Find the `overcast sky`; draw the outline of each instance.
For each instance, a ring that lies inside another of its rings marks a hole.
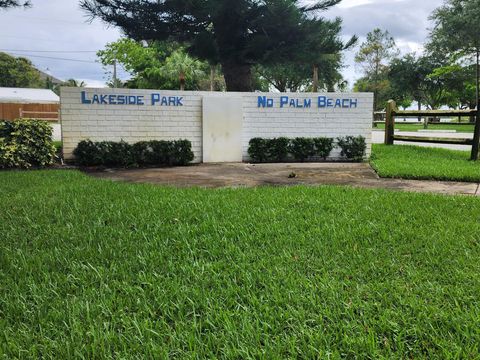
[[[107,27],[97,20],[90,24],[84,14],[79,8],[79,0],[32,0],[33,7],[29,9],[16,9],[0,12],[0,50],[15,55],[22,55],[32,60],[37,67],[61,79],[73,78],[85,81],[88,86],[104,86],[106,78],[105,71],[96,61],[95,51],[104,48],[106,43],[114,41],[122,35],[117,29]],[[363,41],[367,33],[377,27],[388,30],[395,38],[399,47],[403,53],[414,51],[420,52],[430,26],[428,19],[433,10],[442,4],[442,0],[343,0],[341,4],[325,13],[326,17],[342,17],[344,26],[343,35],[349,37],[355,34]],[[354,50],[346,54],[346,67],[343,74],[351,83],[360,76],[360,69],[356,69],[353,62]],[[126,74],[120,74],[125,78]]]

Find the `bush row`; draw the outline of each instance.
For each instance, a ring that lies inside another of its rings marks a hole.
[[[0,168],[26,168],[47,166],[54,163],[56,150],[52,140],[52,128],[47,122],[33,119],[20,119],[13,121],[0,121]]]
[[[131,144],[123,141],[117,142],[106,141],[100,142],[95,142],[88,140],[80,142],[73,153],[78,164],[84,166],[107,166],[124,167],[147,166],[169,166],[186,165],[194,159],[194,155],[191,148],[191,142],[188,140],[164,141],[144,141]]]
[[[303,162],[310,158],[320,158],[325,160],[330,155],[331,151],[335,148],[334,139],[323,137],[311,138],[299,137],[291,139],[283,137],[271,139],[259,138],[250,139],[248,153],[253,162],[284,162],[290,159]],[[347,137],[337,138],[337,145],[341,150],[341,155],[350,160],[360,161],[363,160],[366,152],[366,143],[365,138],[361,136],[356,137],[348,136]]]

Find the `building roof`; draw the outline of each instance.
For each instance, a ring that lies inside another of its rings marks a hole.
[[[59,97],[52,91],[48,89],[17,88],[12,88],[0,87],[0,103],[28,103],[51,104],[55,104],[59,103]]]

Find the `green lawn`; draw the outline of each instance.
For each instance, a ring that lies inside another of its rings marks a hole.
[[[447,149],[402,145],[387,146],[382,144],[374,144],[372,150],[371,165],[381,177],[392,178],[418,179],[431,180],[445,180],[475,182],[480,182],[480,161],[476,162],[470,161],[470,151],[465,151],[447,150]]]
[[[253,189],[178,189],[148,185],[117,183],[92,178],[75,171],[3,171],[0,177],[0,358],[184,358],[273,359],[408,358],[417,359],[480,358],[480,200],[472,197],[456,197],[334,187],[265,187]]]
[[[474,132],[474,125],[458,125],[442,124],[437,125],[429,125],[428,130],[456,130],[457,132],[472,133]],[[425,129],[423,123],[415,124],[409,124],[395,123],[395,129],[401,131],[406,131],[413,132]],[[374,127],[375,130],[384,130],[386,126],[382,124],[378,124],[377,127]]]

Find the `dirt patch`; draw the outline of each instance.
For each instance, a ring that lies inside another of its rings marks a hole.
[[[209,188],[302,185],[344,185],[367,188],[382,188],[395,190],[419,192],[431,192],[445,194],[456,194],[477,195],[478,184],[472,183],[425,181],[390,179],[380,179],[368,163],[328,163],[262,164],[230,163],[228,164],[202,164],[183,167],[138,169],[106,169],[102,171],[89,172],[90,176],[118,181],[124,181],[136,183],[148,183],[184,187],[196,186]]]

